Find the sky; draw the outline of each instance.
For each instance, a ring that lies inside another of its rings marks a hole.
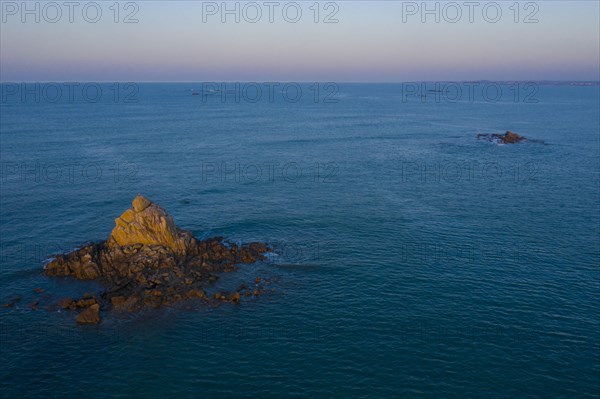
[[[142,1],[75,1],[69,6],[62,0],[54,2],[1,1],[0,80],[6,82],[33,81],[293,81],[394,82],[421,80],[600,80],[600,1],[496,1],[416,2],[394,1],[289,1],[224,2],[146,0]]]

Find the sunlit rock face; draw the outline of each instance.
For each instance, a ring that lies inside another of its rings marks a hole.
[[[170,248],[175,254],[184,255],[191,247],[196,245],[195,239],[189,232],[180,230],[175,224],[172,217],[168,215],[164,209],[139,194],[132,202],[132,207],[125,211],[120,217],[115,220],[116,225],[107,241],[108,245],[113,247],[118,246],[122,247],[139,244],[148,245],[156,245]]]

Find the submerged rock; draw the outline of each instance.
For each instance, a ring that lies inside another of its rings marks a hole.
[[[65,309],[63,310],[70,309],[75,309],[76,307],[76,302],[74,302],[71,298],[67,297],[60,300],[57,305],[59,309]]]
[[[21,301],[21,297],[20,296],[16,296],[9,302],[4,304],[3,306],[6,308],[12,307],[16,305],[17,303]]]
[[[69,276],[82,280],[99,280],[107,289],[95,297],[90,295],[78,300],[66,299],[59,304],[61,309],[86,308],[76,319],[81,323],[97,322],[94,313],[99,311],[100,307],[128,312],[136,311],[146,306],[153,307],[168,306],[185,299],[209,300],[202,286],[218,279],[217,273],[234,271],[239,263],[251,263],[265,259],[264,253],[270,250],[266,244],[254,243],[240,246],[224,242],[222,237],[199,241],[189,232],[179,229],[164,209],[140,195],[133,200],[131,208],[127,210],[115,221],[116,225],[106,241],[89,244],[71,253],[56,256],[45,267],[45,274],[52,277]],[[239,302],[240,295],[224,295],[230,302]]]
[[[477,139],[483,139],[491,142],[503,144],[514,144],[526,140],[526,138],[520,135],[507,130],[505,134],[492,133],[494,134],[485,134],[477,133]]]

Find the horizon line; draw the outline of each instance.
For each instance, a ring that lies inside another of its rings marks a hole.
[[[181,81],[173,80],[150,80],[146,81],[122,80],[115,80],[20,80],[18,81],[14,80],[6,81],[0,80],[0,84],[15,83],[76,83],[80,82],[91,83],[187,83],[268,83],[278,83],[282,82],[289,83],[316,83],[359,84],[389,84],[418,83],[463,82],[461,83],[482,82],[486,82],[503,83],[507,82],[566,83],[596,83],[600,84],[600,80],[578,80],[562,79],[558,80],[550,79],[470,79],[444,80],[416,80],[394,81],[344,81],[322,80],[196,80],[185,80]]]

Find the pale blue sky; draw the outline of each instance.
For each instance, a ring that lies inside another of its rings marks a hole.
[[[444,20],[442,7],[446,6],[447,18],[455,18],[456,10],[439,1],[441,21],[437,24],[431,14],[423,24],[420,11],[411,6],[422,2],[382,1],[338,1],[337,23],[314,23],[313,1],[299,2],[303,15],[298,23],[290,23],[283,18],[282,7],[292,2],[281,1],[275,11],[273,24],[268,21],[268,8],[258,1],[264,14],[258,22],[234,21],[231,14],[223,24],[220,11],[203,19],[203,9],[210,11],[211,2],[191,1],[136,1],[138,23],[126,24],[121,22],[133,8],[119,11],[119,23],[114,23],[113,1],[99,2],[103,13],[98,23],[84,21],[81,9],[74,9],[74,23],[69,22],[66,7],[61,7],[64,16],[55,23],[46,22],[41,9],[40,24],[34,21],[35,15],[26,15],[26,23],[21,22],[22,9],[14,10],[21,2],[2,2],[0,78],[4,81],[258,81],[358,81],[463,80],[480,79],[503,80],[598,80],[600,71],[600,10],[598,1],[537,1],[537,23],[524,23],[525,17],[536,10],[535,6],[524,9],[528,2],[519,2],[519,22],[515,23],[514,1],[498,2],[503,15],[497,23],[488,22],[485,18],[495,18],[493,6],[484,18],[483,7],[493,2],[482,1],[474,9],[473,22],[469,22],[468,9],[461,0],[457,2],[463,14],[456,24]],[[320,21],[335,8],[322,9],[327,2],[320,2]],[[48,7],[46,20],[54,18],[54,10]],[[427,2],[427,8],[435,8],[435,2]],[[93,7],[87,15],[94,18]],[[294,17],[292,6],[288,16]],[[127,2],[120,2],[121,9]]]

